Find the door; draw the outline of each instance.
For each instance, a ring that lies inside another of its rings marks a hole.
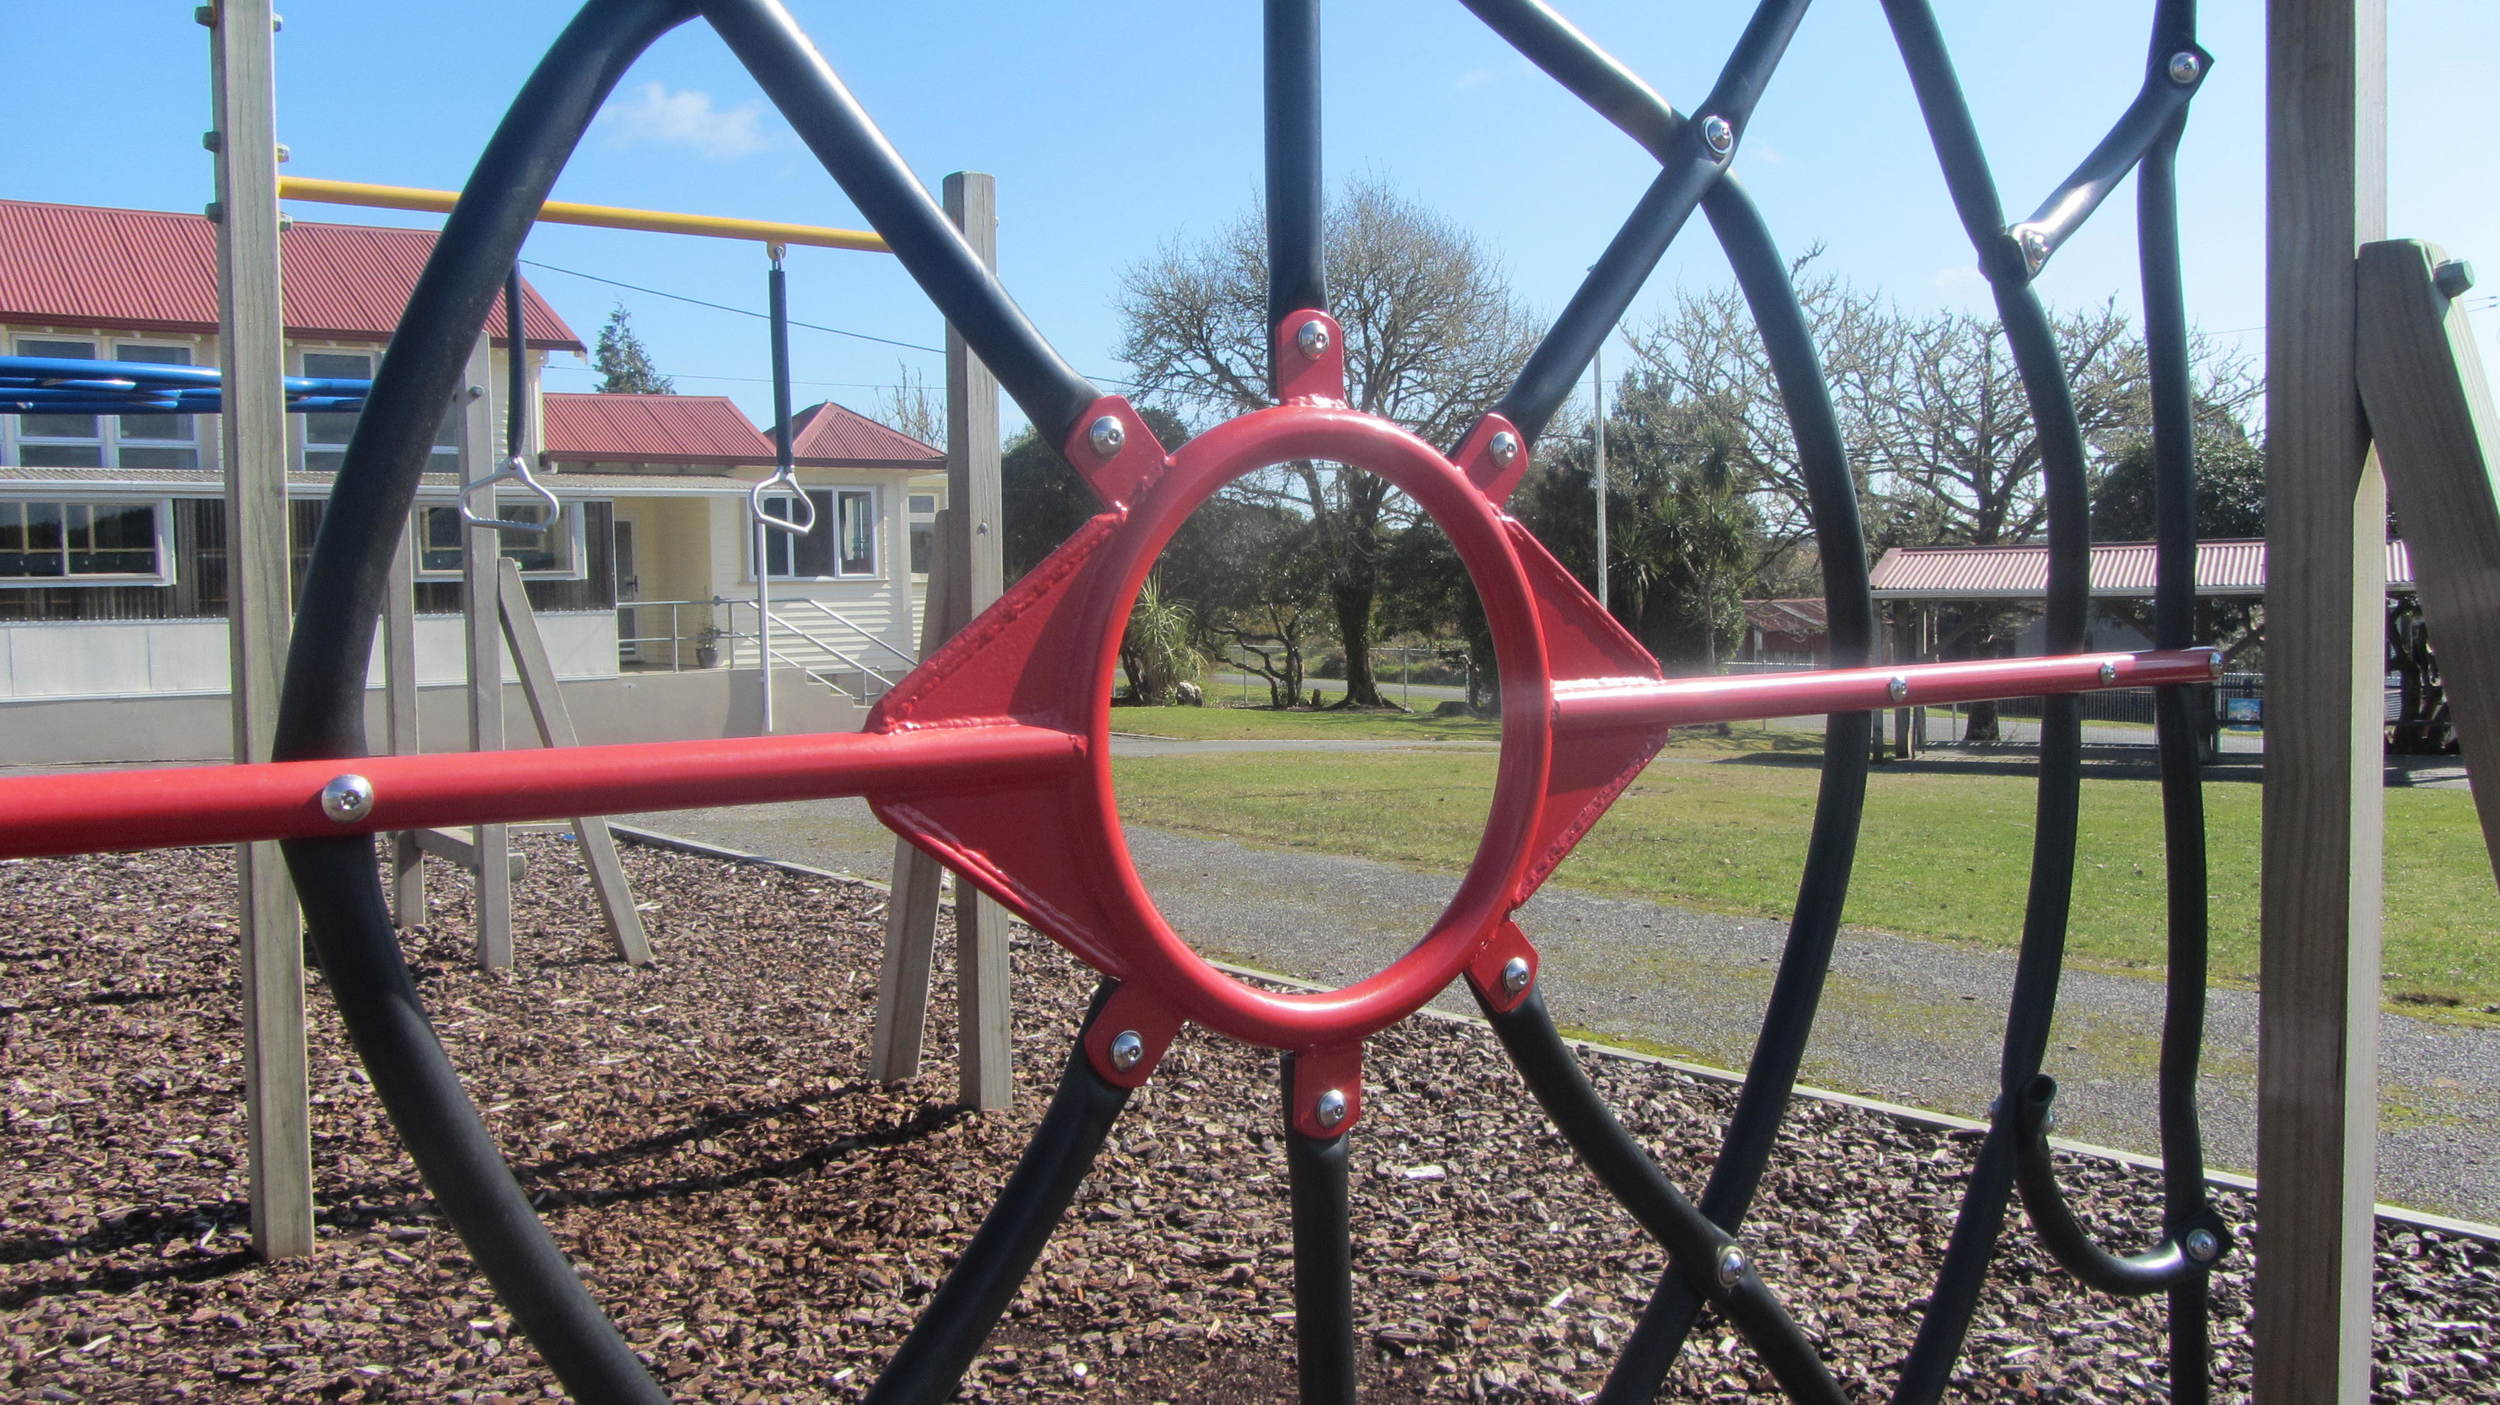
[[[634,667],[643,664],[647,657],[641,637],[644,633],[638,626],[638,612],[631,603],[639,598],[634,531],[634,523],[619,517],[613,524],[613,564],[620,667]]]

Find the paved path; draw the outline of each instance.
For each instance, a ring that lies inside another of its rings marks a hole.
[[[1571,891],[1569,863],[1519,917],[1542,950],[1548,1003],[1566,1027],[1725,1068],[1745,1066],[1778,958],[1786,924]],[[1380,969],[1420,936],[1456,886],[1456,876],[1131,827],[1128,838],[1146,883],[1167,919],[1204,954],[1308,980],[1340,985]],[[1807,1083],[1979,1119],[1995,1092],[1998,1048],[2014,964],[2011,955],[1853,928],[1843,933],[1804,1071]],[[2500,1218],[2500,1031],[2459,1028],[2383,1014],[2380,1200],[2487,1222]],[[2062,1135],[2145,1153],[2158,1152],[2153,1091],[2162,990],[2151,980],[2068,971],[2047,1067],[2059,1078]],[[622,817],[639,826],[871,878],[889,873],[894,840],[856,800]],[[2202,1106],[2211,1165],[2247,1173],[2254,1165],[2256,996],[2217,989],[2209,1004]],[[1462,991],[1437,1002],[1454,1009],[1472,1008]],[[1344,749],[1304,743],[1277,750]]]

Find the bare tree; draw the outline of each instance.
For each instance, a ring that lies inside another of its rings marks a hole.
[[[898,382],[881,393],[879,418],[889,426],[927,445],[943,449],[946,444],[947,422],[942,398],[931,392],[924,374],[898,362]]]
[[[1537,335],[1494,260],[1462,231],[1374,180],[1349,184],[1330,206],[1323,234],[1332,313],[1343,325],[1349,397],[1355,408],[1396,422],[1446,448],[1511,383]],[[1205,242],[1172,246],[1126,275],[1118,305],[1127,325],[1118,353],[1137,368],[1139,382],[1191,412],[1231,415],[1269,405],[1264,220],[1256,209]],[[1247,478],[1229,490],[1241,501],[1287,505],[1309,517],[1328,569],[1328,589],[1347,663],[1347,706],[1384,706],[1371,670],[1370,642],[1381,555],[1393,531],[1413,516],[1412,505],[1376,476],[1341,465],[1301,461]]]

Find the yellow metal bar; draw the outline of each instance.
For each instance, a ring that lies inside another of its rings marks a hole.
[[[554,201],[544,203],[537,218],[545,222],[887,253],[887,243],[875,232],[755,220]],[[444,213],[449,212],[458,198],[455,192],[281,175],[278,187],[281,198],[323,203]]]

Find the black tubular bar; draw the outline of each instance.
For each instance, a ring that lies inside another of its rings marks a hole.
[[[1854,859],[1871,756],[1873,716],[1863,712],[1829,716],[1815,819],[1786,943],[1744,1082],[1698,1207],[1731,1235],[1739,1230],[1769,1159],[1794,1087],[1829,968]],[[1750,305],[1787,410],[1808,491],[1824,580],[1833,667],[1862,666],[1872,660],[1875,627],[1863,534],[1844,442],[1804,316],[1778,250],[1752,202],[1731,176],[1713,190],[1704,207]],[[1704,1302],[1682,1275],[1664,1272],[1613,1368],[1602,1399],[1627,1402],[1652,1400],[1687,1339]]]
[[[1674,158],[1674,142],[1683,121],[1665,100],[1635,73],[1610,56],[1540,0],[1460,0],[1480,20],[1546,74],[1664,162]]]
[[[1735,148],[1809,1],[1763,0],[1730,56],[1698,116],[1686,124],[1662,160],[1663,169],[1525,363],[1515,383],[1492,407],[1533,442],[1574,390],[1586,368],[1693,211],[1725,173]],[[1609,64],[1582,38],[1565,27],[1534,31],[1541,46],[1576,42],[1588,52],[1582,55],[1583,76],[1595,79]],[[1725,123],[1728,147],[1715,150],[1705,134],[1713,122]]]
[[[2078,700],[2066,695],[2045,700],[2031,875],[2001,1058],[2000,1089],[1990,1132],[1981,1143],[1937,1280],[1897,1386],[1896,1400],[1921,1405],[1940,1399],[1966,1336],[2015,1182],[2018,1104],[2040,1069],[2053,1017],[2071,899],[2081,780],[2081,726]],[[2004,230],[2001,204],[1965,100],[1926,0],[1885,0],[1883,6],[1909,75],[1952,199],[1989,282],[2035,426],[2047,502],[2050,570],[2046,604],[2047,648],[2056,654],[2081,650],[2087,625],[2089,573],[2088,492],[2081,438],[2055,338],[2016,239]]]
[[[1702,1214],[1664,1174],[1644,1147],[1619,1124],[1581,1070],[1578,1058],[1553,1025],[1539,991],[1534,990],[1510,1011],[1498,1011],[1479,998],[1479,1005],[1532,1093],[1596,1178],[1669,1255],[1672,1266],[1738,1329],[1791,1399],[1837,1405],[1846,1400],[1819,1353],[1756,1270],[1749,1253]]]
[[[2087,1285],[2115,1295],[2138,1296],[2174,1289],[2203,1276],[2208,1265],[2197,1261],[2183,1245],[2188,1232],[2198,1228],[2213,1236],[2217,1256],[2222,1242],[2220,1220],[2209,1211],[2192,1223],[2174,1224],[2154,1248],[2132,1256],[2114,1256],[2098,1246],[2075,1217],[2055,1181],[2047,1131],[2056,1085],[2046,1074],[2036,1076],[2015,1107],[2016,1176],[2024,1204],[2038,1234],[2061,1264]]]
[[[508,345],[507,374],[506,452],[508,457],[518,459],[526,453],[527,387],[525,346],[525,324],[522,299],[522,282],[517,262],[507,276],[505,288],[507,341]]]
[[[1073,1044],[1057,1088],[1021,1158],[965,1250],[864,1398],[873,1405],[919,1405],[948,1399],[1062,1219],[1132,1091],[1101,1077],[1084,1050],[1085,1037],[1118,983],[1106,980],[1100,986]]]
[[[577,14],[541,62],[498,127],[420,276],[352,438],[318,536],[290,646],[275,746],[279,759],[362,755],[364,680],[393,544],[400,539],[442,410],[459,384],[480,327],[563,163],[623,72],[652,41],[693,13],[680,0],[615,0]],[[659,1402],[666,1398],[575,1274],[524,1197],[433,1032],[393,932],[368,840],[292,840],[282,846],[320,963],[347,1032],[419,1173],[502,1301],[568,1391],[581,1400]]]
[[[923,187],[778,0],[697,0],[703,14],[926,294],[1050,444],[1063,443],[1101,393],[1050,347]]]
[[[2191,45],[2187,49],[2156,53],[2149,62],[2142,88],[2111,130],[2054,192],[2030,216],[2011,230],[2033,276],[2140,162],[2185,109],[2210,65],[2210,56]],[[2171,74],[2174,54],[2192,57],[2195,66],[2184,82]]]
[[[777,472],[782,475],[789,474],[793,466],[792,388],[789,346],[789,328],[786,275],[781,258],[777,255],[772,258],[768,274],[768,316],[773,405],[775,421],[774,437]]]
[[[1270,333],[1292,312],[1326,307],[1321,126],[1322,79],[1318,0],[1267,0],[1264,10],[1264,76],[1266,208],[1269,264],[1267,322]]]
[[[1349,1215],[1349,1153],[1345,1136],[1310,1138],[1294,1128],[1291,1106],[1295,1094],[1294,1055],[1282,1058],[1286,1153],[1292,1214],[1297,1371],[1300,1405],[1349,1405],[1357,1396],[1356,1356]]]

